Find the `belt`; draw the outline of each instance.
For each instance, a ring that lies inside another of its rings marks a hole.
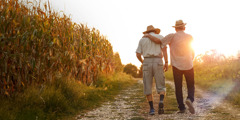
[[[159,56],[152,56],[150,57],[143,57],[146,58],[163,58]]]

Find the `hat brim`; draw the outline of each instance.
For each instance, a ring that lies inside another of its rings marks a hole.
[[[156,28],[153,30],[148,30],[143,32],[143,34],[149,33],[150,32],[156,32],[158,35],[160,33],[160,29]]]
[[[171,26],[175,28],[183,27],[187,24],[185,22],[184,24],[176,26]]]

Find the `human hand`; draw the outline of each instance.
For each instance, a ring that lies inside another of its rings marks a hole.
[[[168,71],[168,63],[165,63],[164,67],[163,68],[164,72]]]

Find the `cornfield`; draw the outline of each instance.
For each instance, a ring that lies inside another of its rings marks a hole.
[[[85,84],[89,85],[96,81],[99,73],[102,72],[108,73],[114,71],[114,55],[111,44],[109,42],[106,37],[102,36],[98,30],[94,29],[90,29],[85,25],[72,22],[70,18],[52,10],[49,3],[46,3],[41,6],[40,4],[37,5],[31,2],[25,2],[18,0],[1,0],[0,5],[0,50],[0,94],[10,95],[17,91],[21,91],[23,88],[33,84],[40,84],[54,80],[58,77],[65,76],[71,77]]]

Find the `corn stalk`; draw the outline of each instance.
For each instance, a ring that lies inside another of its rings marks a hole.
[[[95,29],[89,29],[86,25],[73,23],[70,18],[65,15],[60,15],[59,13],[52,10],[49,4],[45,3],[44,5],[28,2],[28,3],[16,0],[1,0],[0,3],[0,47],[0,94],[10,95],[16,91],[20,91],[27,86],[35,84],[41,84],[45,82],[56,80],[57,77],[62,76],[68,76],[80,81],[85,84],[89,85],[96,81],[99,73],[103,72],[107,73],[111,73],[113,64],[113,51],[110,42]]]

